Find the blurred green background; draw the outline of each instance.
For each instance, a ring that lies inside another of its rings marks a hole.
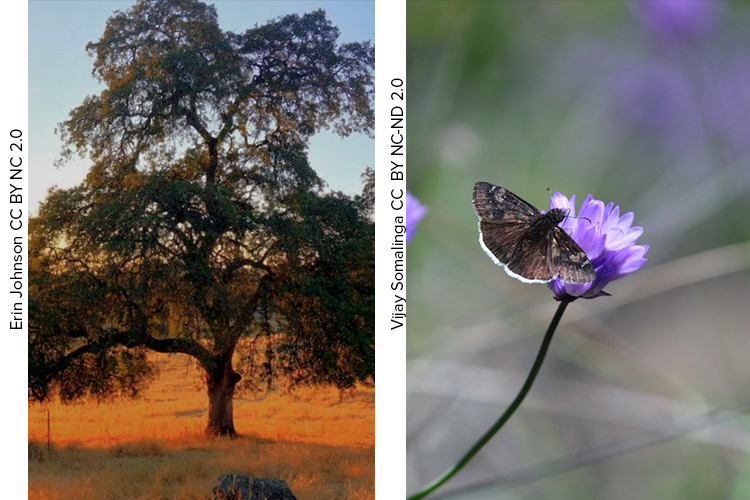
[[[508,424],[465,470],[430,498],[574,499],[750,499],[750,172],[750,2],[673,1],[554,1],[407,1],[408,190],[429,208],[408,248],[407,491],[414,492],[456,461],[500,415],[523,383],[556,305],[546,285],[526,285],[505,275],[481,250],[471,199],[474,182],[485,181],[506,187],[541,209],[548,209],[548,188],[583,199],[588,193],[636,214],[634,224],[645,229],[638,243],[652,246],[642,269],[606,288],[612,297],[576,301],[568,307],[542,371],[525,403]]]

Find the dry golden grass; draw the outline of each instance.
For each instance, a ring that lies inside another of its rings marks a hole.
[[[141,399],[103,404],[92,402],[66,406],[55,402],[44,405],[29,405],[29,499],[126,499],[155,500],[207,498],[220,475],[230,472],[285,479],[300,500],[347,499],[374,499],[374,388],[360,387],[341,396],[336,389],[323,388],[298,390],[292,393],[273,393],[258,400],[240,397],[235,400],[235,427],[242,437],[232,440],[202,436],[206,420],[207,399],[199,371],[186,356],[155,356],[160,374]],[[47,451],[47,409],[51,415],[52,454]]]

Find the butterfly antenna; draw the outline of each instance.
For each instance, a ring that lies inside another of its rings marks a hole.
[[[592,222],[588,217],[582,216],[573,216],[572,218],[580,219],[584,219],[588,221],[590,225]],[[567,217],[568,217],[567,213],[566,216]],[[569,209],[568,210],[569,212]]]
[[[592,222],[588,217],[582,216],[572,216],[572,218],[580,219],[584,219],[586,220],[591,224]],[[567,208],[565,210],[565,218],[566,220],[569,216],[570,210],[571,209]]]

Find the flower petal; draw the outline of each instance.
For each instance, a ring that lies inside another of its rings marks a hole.
[[[406,228],[406,243],[408,244],[415,233],[417,225],[427,212],[428,208],[424,205],[420,204],[419,200],[413,196],[407,191],[406,194],[406,214],[405,218]]]
[[[557,300],[573,300],[577,298],[593,298],[609,294],[603,290],[610,282],[632,273],[641,267],[648,261],[643,257],[649,249],[649,245],[636,245],[636,241],[643,233],[643,227],[631,227],[635,216],[631,211],[620,217],[620,207],[611,202],[606,205],[600,200],[596,200],[591,193],[582,202],[578,218],[569,218],[575,215],[575,195],[569,199],[560,193],[556,192],[550,199],[550,208],[560,208],[569,210],[569,216],[562,226],[579,246],[584,250],[595,269],[596,277],[592,282],[583,284],[565,283],[558,278],[550,282],[548,286]]]

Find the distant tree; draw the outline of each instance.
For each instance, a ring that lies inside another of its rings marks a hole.
[[[339,33],[321,10],[303,15],[289,15],[238,34],[220,30],[215,9],[196,0],[141,0],[126,12],[115,11],[99,41],[86,46],[95,60],[92,73],[105,87],[99,95],[88,96],[57,128],[63,143],[61,164],[77,153],[93,162],[83,183],[70,189],[52,189],[29,225],[31,250],[29,364],[29,395],[39,401],[57,393],[64,401],[89,396],[136,395],[153,375],[146,351],[186,354],[196,359],[205,373],[208,398],[208,434],[235,435],[232,400],[242,374],[254,385],[283,372],[297,383],[329,383],[344,388],[374,377],[374,227],[370,194],[375,178],[366,177],[365,194],[353,197],[324,191],[324,183],[308,163],[309,137],[327,127],[344,136],[355,132],[372,133],[374,117],[372,108],[374,49],[369,42],[336,44]],[[234,353],[242,356],[242,366],[235,370]]]

